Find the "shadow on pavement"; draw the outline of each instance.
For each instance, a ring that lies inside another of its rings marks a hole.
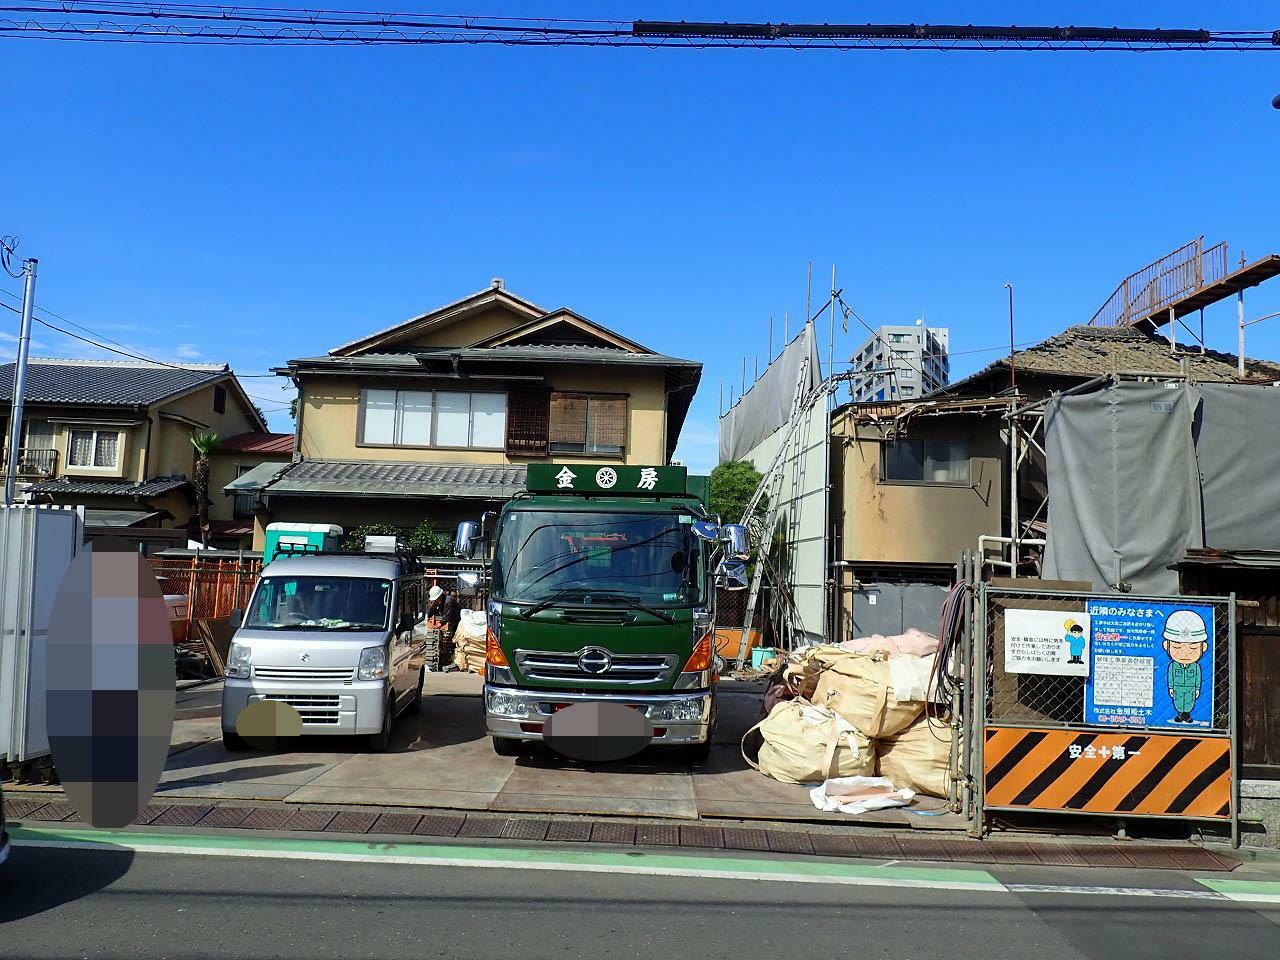
[[[135,858],[132,851],[103,843],[100,851],[42,848],[15,845],[10,858],[0,871],[0,925],[13,921],[29,918],[99,892],[126,874]]]

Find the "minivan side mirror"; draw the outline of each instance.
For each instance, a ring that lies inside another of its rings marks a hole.
[[[723,524],[721,528],[721,538],[725,545],[725,556],[731,559],[746,561],[750,557],[747,528],[741,524]]]
[[[239,629],[243,622],[244,618],[244,613],[243,609],[238,607],[231,610],[229,616],[229,622],[233,629]]]
[[[457,558],[464,559],[473,559],[479,536],[480,528],[478,523],[474,521],[462,521],[457,528],[454,547],[454,553]]]

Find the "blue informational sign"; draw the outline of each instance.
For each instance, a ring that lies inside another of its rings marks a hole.
[[[1090,617],[1090,671],[1085,690],[1084,721],[1089,724],[1182,728],[1209,728],[1213,726],[1214,677],[1214,612],[1211,606],[1188,603],[1151,603],[1114,598],[1088,601],[1087,610]]]

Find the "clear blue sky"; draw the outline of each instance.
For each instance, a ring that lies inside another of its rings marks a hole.
[[[1280,89],[1280,54],[1029,54],[428,48],[201,48],[0,41],[8,84],[0,232],[22,235],[21,253],[41,258],[40,304],[156,357],[228,361],[244,375],[327,349],[505,277],[510,288],[548,307],[566,305],[661,351],[703,361],[705,375],[678,453],[695,469],[714,465],[719,382],[738,380],[742,355],[765,357],[768,317],[803,313],[806,262],[813,260],[817,303],[836,263],[847,301],[871,324],[927,321],[949,327],[957,377],[991,360],[1007,339],[1005,281],[1017,285],[1018,340],[1035,340],[1087,319],[1125,274],[1199,234],[1253,256],[1280,251],[1280,114],[1269,102]],[[1026,4],[486,3],[456,12],[709,19],[1027,23]],[[1274,29],[1261,4],[1037,4],[1036,23]],[[283,382],[252,379],[277,429],[290,429]],[[1209,311],[1210,345],[1234,351],[1234,302]],[[1249,353],[1280,358],[1280,319],[1252,328]],[[1280,310],[1280,279],[1247,296],[1250,316]],[[82,355],[80,347],[40,330],[38,355]],[[17,317],[1,311],[0,350],[11,356]],[[847,358],[862,340],[856,328],[838,338],[837,357]]]

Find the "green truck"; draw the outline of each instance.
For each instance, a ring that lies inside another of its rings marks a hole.
[[[613,704],[636,709],[645,719],[645,739],[653,745],[683,747],[694,762],[706,757],[715,720],[714,678],[717,665],[713,629],[716,588],[745,588],[746,531],[739,525],[722,524],[708,513],[706,477],[689,477],[685,467],[581,464],[530,464],[526,491],[507,502],[497,515],[459,524],[455,548],[458,557],[489,559],[484,703],[487,732],[500,756],[517,755],[523,742],[544,740],[544,730],[558,712],[579,704]]]

